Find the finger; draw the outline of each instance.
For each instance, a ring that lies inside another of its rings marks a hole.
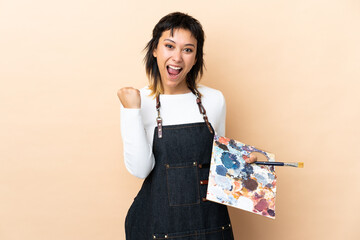
[[[253,163],[257,161],[257,156],[253,155],[255,156],[250,156],[250,162]]]
[[[247,163],[253,163],[257,161],[257,156],[255,155],[250,154],[250,157],[245,160]]]

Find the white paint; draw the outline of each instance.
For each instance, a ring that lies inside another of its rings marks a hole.
[[[241,196],[237,199],[236,206],[244,210],[251,211],[251,213],[254,207],[252,200],[248,198]]]

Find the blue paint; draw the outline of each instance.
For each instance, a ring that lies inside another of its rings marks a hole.
[[[251,164],[245,164],[244,168],[243,169],[244,172],[248,175],[254,174],[253,173],[253,166],[252,168]]]
[[[275,179],[275,176],[273,174],[269,173],[268,172],[268,177],[270,180],[271,181]],[[272,171],[273,171],[273,170],[272,169]]]
[[[252,168],[251,164],[248,164],[246,163],[241,170],[239,176],[244,179],[247,180],[249,177],[250,179],[251,174],[253,174],[253,166]]]
[[[232,185],[232,183],[230,179],[226,177],[217,175],[216,174],[215,179],[216,184],[224,190],[227,190],[231,189]]]
[[[221,160],[224,166],[228,169],[238,169],[240,167],[240,163],[237,160],[236,155],[232,154],[228,152],[223,152],[221,156]]]
[[[228,144],[229,144],[230,148],[231,146],[232,148],[237,150],[241,152],[243,150],[241,146],[238,146],[236,142],[232,139],[231,139]]]
[[[256,174],[254,175],[258,182],[259,182],[264,186],[266,186],[269,182],[267,178],[265,177],[266,175],[264,176],[258,173],[254,173]]]
[[[226,176],[227,170],[223,165],[217,165],[216,168],[216,172],[217,174],[222,176]]]

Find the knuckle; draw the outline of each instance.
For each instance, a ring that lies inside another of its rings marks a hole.
[[[119,88],[118,93],[122,94],[132,92],[134,88],[130,87],[124,87],[120,89]]]

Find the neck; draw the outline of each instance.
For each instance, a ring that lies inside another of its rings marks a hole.
[[[190,93],[191,91],[187,86],[187,84],[185,87],[181,88],[168,89],[164,89],[164,93],[162,94],[170,95],[181,94]]]

